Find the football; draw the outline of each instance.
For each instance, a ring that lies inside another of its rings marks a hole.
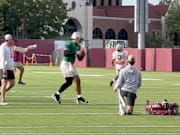
[[[85,52],[84,49],[82,49],[77,52],[77,57],[79,61],[83,60],[84,56],[85,56]]]

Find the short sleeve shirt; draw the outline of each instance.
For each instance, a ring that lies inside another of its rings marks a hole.
[[[70,51],[70,53],[75,54],[77,54],[75,53],[81,49],[79,48],[81,48],[79,44],[76,44],[71,41],[67,41],[65,44],[65,48],[63,49]],[[73,56],[64,56],[63,59],[64,61],[71,62],[73,64],[74,64],[76,57],[76,55],[71,55]]]

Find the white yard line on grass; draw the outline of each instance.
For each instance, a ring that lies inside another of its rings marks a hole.
[[[5,126],[7,127],[3,126],[0,126],[0,129],[40,129],[45,128],[45,129],[49,128],[53,129],[51,128],[180,128],[180,126],[171,126],[173,125],[165,126],[159,126],[155,125],[143,126],[145,125],[137,126],[133,126],[135,125],[131,126],[132,125],[128,126],[124,126],[118,125],[114,126],[108,125],[99,125],[101,126],[95,125],[91,125],[83,126],[85,125],[81,126],[83,125],[76,126],[70,125],[66,126],[68,125],[64,126],[52,126],[48,125],[46,126]]]
[[[69,113],[65,112],[67,113],[0,113],[0,115],[110,115],[119,114],[117,113]]]
[[[84,76],[95,77],[99,77],[108,76],[110,75],[100,74],[80,74],[80,76]],[[51,72],[43,71],[45,72],[41,71],[35,71],[36,73],[40,73],[44,74],[48,73],[49,74],[53,74],[62,73],[60,72]],[[157,81],[158,79],[159,81],[162,80],[164,79],[153,78],[143,78],[143,80]]]
[[[175,85],[180,85],[180,84],[172,84]]]
[[[93,132],[95,133],[0,133],[2,135],[178,135],[178,133],[97,133]]]
[[[98,77],[107,76],[109,75],[96,74],[80,74],[80,76],[87,76]],[[50,74],[54,74],[60,73],[62,72],[39,72],[41,71],[35,73],[40,73],[45,74],[43,73],[48,74],[46,73]]]
[[[144,80],[147,81],[145,80],[150,81],[162,81],[164,79],[152,78],[145,78],[141,79]]]

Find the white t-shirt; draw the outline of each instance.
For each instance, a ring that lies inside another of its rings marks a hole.
[[[120,51],[114,51],[112,55],[112,59],[115,59],[116,62],[120,61],[123,62],[121,61],[126,61],[127,60],[128,52],[127,51],[123,51],[119,52]]]
[[[116,70],[120,70],[120,69],[124,68],[126,63],[125,63],[127,59],[128,55],[128,52],[127,51],[123,51],[119,52],[120,51],[114,51],[112,54],[112,60],[115,60],[115,66]]]
[[[1,44],[0,47],[0,69],[10,70],[14,70],[14,64],[12,52],[12,48],[8,46],[7,42],[5,42]]]

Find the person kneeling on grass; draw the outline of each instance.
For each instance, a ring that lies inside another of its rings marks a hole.
[[[119,114],[122,115],[131,115],[133,113],[133,109],[135,104],[136,94],[138,90],[141,86],[142,79],[141,76],[141,72],[137,68],[133,66],[135,63],[135,59],[133,55],[129,55],[128,58],[128,65],[119,72],[119,75],[117,81],[115,82],[114,89],[118,92],[119,96],[120,103],[119,104]]]
[[[89,102],[87,101],[82,97],[81,92],[81,83],[79,75],[74,65],[73,65],[75,61],[76,57],[77,57],[80,62],[84,57],[85,55],[85,53],[81,48],[80,44],[82,40],[82,37],[80,32],[74,32],[71,37],[71,40],[66,42],[65,44],[64,53],[63,59],[60,65],[60,67],[65,79],[65,83],[62,84],[60,88],[56,93],[52,95],[52,97],[56,102],[61,103],[60,97],[61,99],[61,94],[70,86],[72,85],[73,81],[75,81],[76,87],[77,97],[76,101],[79,105],[79,103],[83,103],[85,104]]]

